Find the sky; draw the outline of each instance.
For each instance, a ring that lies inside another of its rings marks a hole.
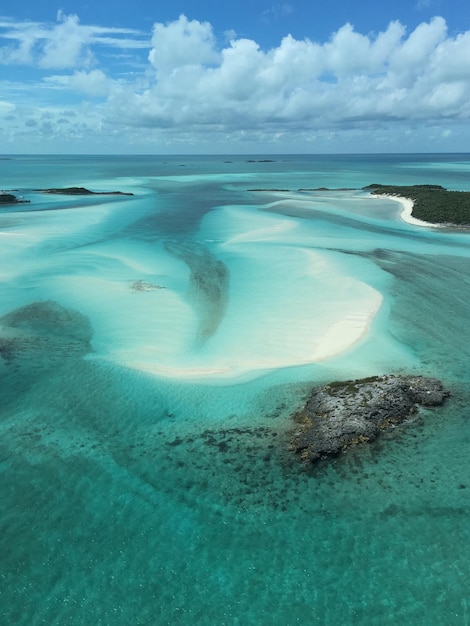
[[[2,0],[0,7],[0,153],[67,154],[247,154],[311,153],[470,152],[470,3],[462,0],[396,0],[384,3],[374,0],[231,0],[124,0],[83,2],[40,0]]]

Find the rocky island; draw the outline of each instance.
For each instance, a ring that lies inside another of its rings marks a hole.
[[[303,461],[311,462],[337,455],[349,447],[375,439],[382,431],[409,420],[418,410],[418,406],[433,407],[441,405],[449,395],[439,380],[420,376],[404,376],[384,375],[357,380],[333,383],[315,388],[311,393],[304,407],[293,416],[297,426],[290,439],[290,447]]]

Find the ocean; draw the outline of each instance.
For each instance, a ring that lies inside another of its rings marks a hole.
[[[0,159],[0,187],[30,202],[0,207],[0,623],[7,625],[240,625],[470,625],[470,464],[470,332],[470,237],[465,230],[421,227],[401,220],[401,203],[389,198],[374,198],[360,189],[368,184],[440,184],[450,189],[470,191],[470,154],[385,155],[151,156],[11,156]],[[453,394],[443,408],[421,411],[411,424],[386,432],[377,441],[308,468],[287,448],[294,415],[314,385],[387,373],[415,373],[439,377]],[[134,195],[55,195],[39,190],[72,186]]]

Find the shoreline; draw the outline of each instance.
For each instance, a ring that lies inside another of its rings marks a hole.
[[[438,224],[421,220],[412,216],[412,212],[414,204],[413,200],[409,198],[387,194],[377,194],[371,193],[370,198],[385,198],[393,200],[401,204],[402,208],[400,215],[400,219],[405,222],[412,225],[421,226],[431,228],[443,228],[444,224]]]

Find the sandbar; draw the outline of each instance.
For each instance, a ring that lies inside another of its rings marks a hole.
[[[278,369],[306,365],[324,361],[340,355],[350,349],[368,334],[371,322],[382,305],[383,296],[375,290],[366,301],[353,312],[347,312],[336,321],[324,327],[317,337],[305,338],[307,342],[312,342],[311,351],[306,350],[296,355],[288,352],[279,354],[250,355],[246,353],[219,354],[199,357],[190,353],[162,359],[160,351],[149,346],[143,351],[141,346],[135,350],[118,351],[110,355],[110,359],[116,359],[121,365],[164,378],[202,380],[222,380],[235,382],[239,380],[253,379]],[[302,340],[300,326],[298,332],[290,337],[291,343]],[[142,359],[143,354],[146,358]]]

